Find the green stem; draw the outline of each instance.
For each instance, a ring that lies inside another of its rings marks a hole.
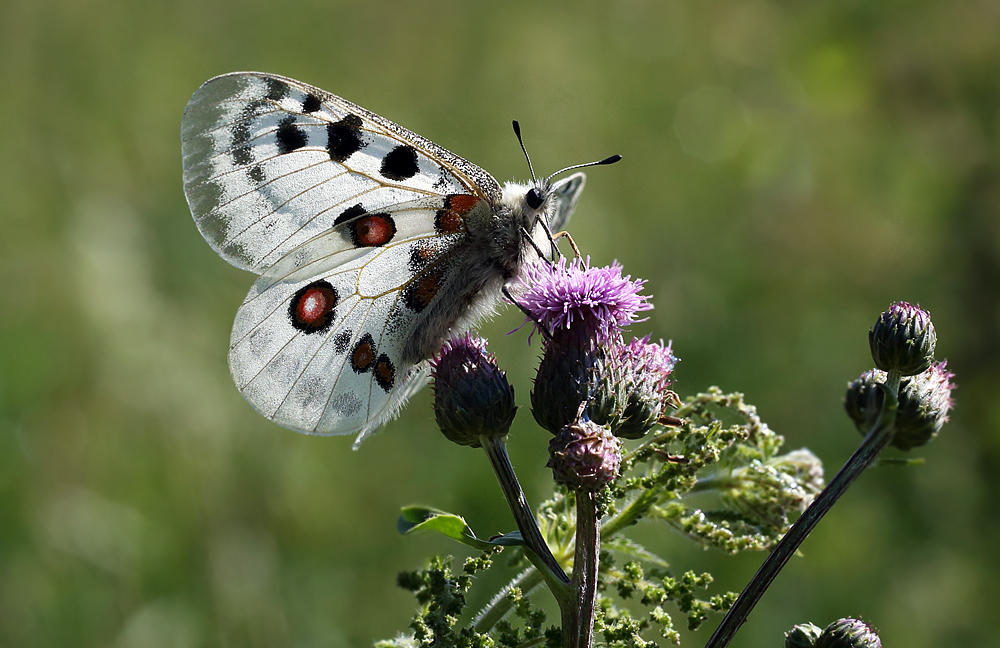
[[[527,546],[526,556],[538,568],[558,601],[568,596],[567,586],[570,581],[556,559],[539,531],[536,520],[519,484],[510,461],[503,438],[499,436],[480,435],[480,442],[487,454],[505,498],[512,512],[521,535]]]
[[[576,493],[577,513],[576,544],[572,581],[570,586],[574,597],[570,605],[560,605],[564,648],[591,648],[593,641],[593,630],[596,608],[597,583],[601,527],[596,493],[582,490]]]
[[[894,435],[900,376],[898,372],[890,371],[885,384],[879,386],[884,394],[884,401],[878,418],[857,450],[776,546],[716,629],[705,648],[726,648],[776,576],[808,535],[832,506],[865,469],[871,465],[885,447],[891,442]]]

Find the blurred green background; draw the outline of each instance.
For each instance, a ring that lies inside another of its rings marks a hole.
[[[415,605],[393,580],[432,552],[466,554],[441,538],[399,538],[394,526],[399,506],[418,502],[462,513],[482,535],[514,528],[482,453],[450,445],[434,430],[428,389],[355,453],[348,438],[311,438],[281,429],[256,414],[231,384],[225,358],[231,321],[254,277],[218,259],[195,228],[182,194],[179,125],[189,95],[210,76],[240,69],[285,74],[332,91],[421,133],[505,179],[528,175],[509,122],[518,118],[539,172],[618,153],[625,157],[617,166],[594,169],[570,229],[583,250],[601,264],[619,258],[632,275],[646,278],[657,309],[635,331],[673,340],[679,358],[676,388],[684,396],[712,385],[743,391],[792,449],[808,445],[835,471],[860,440],[840,408],[845,383],[870,367],[866,331],[891,300],[908,299],[931,309],[939,334],[938,354],[957,375],[956,408],[940,439],[915,453],[928,461],[917,468],[878,468],[863,476],[782,573],[733,645],[774,647],[792,624],[858,614],[876,624],[887,647],[1000,646],[1000,577],[998,347],[1000,318],[1000,3],[995,0],[790,2],[617,0],[606,2],[423,2],[7,0],[0,5],[0,554],[0,647],[364,646],[404,629]],[[521,319],[511,310],[483,326],[523,405],[508,444],[531,501],[538,503],[551,489],[544,465],[547,436],[535,427],[526,406],[537,349],[509,332]],[[742,588],[764,555],[725,556],[691,547],[662,527],[637,530],[680,569],[713,569],[717,591]],[[718,618],[686,643],[703,645]],[[475,607],[489,594],[487,581],[471,595]]]

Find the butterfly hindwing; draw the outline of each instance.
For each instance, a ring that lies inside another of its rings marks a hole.
[[[233,329],[229,356],[231,371],[239,389],[258,411],[281,425],[312,434],[369,433],[394,414],[398,408],[425,381],[424,350],[410,348],[411,340],[420,339],[443,302],[458,292],[459,273],[450,253],[463,242],[465,231],[461,212],[448,206],[479,203],[478,199],[462,195],[428,198],[392,206],[379,213],[360,215],[300,245],[257,280],[238,312]],[[372,245],[358,247],[358,236]]]
[[[283,77],[258,73],[237,73],[214,78],[203,85],[190,100],[182,124],[185,193],[200,231],[219,253],[235,266],[261,273],[300,244],[353,216],[427,196],[469,193],[495,202],[499,195],[499,186],[491,176],[472,164],[408,130],[323,90]]]

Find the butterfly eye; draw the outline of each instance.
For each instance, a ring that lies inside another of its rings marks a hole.
[[[526,193],[525,199],[528,205],[533,209],[538,209],[544,202],[542,195],[537,189],[533,187]]]

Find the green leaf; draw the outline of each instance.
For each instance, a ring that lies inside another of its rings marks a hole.
[[[436,532],[466,545],[482,551],[498,546],[527,546],[518,530],[514,532],[486,540],[479,539],[461,516],[422,506],[411,506],[403,508],[397,523],[397,528],[401,534],[406,535],[416,532],[427,531]]]

